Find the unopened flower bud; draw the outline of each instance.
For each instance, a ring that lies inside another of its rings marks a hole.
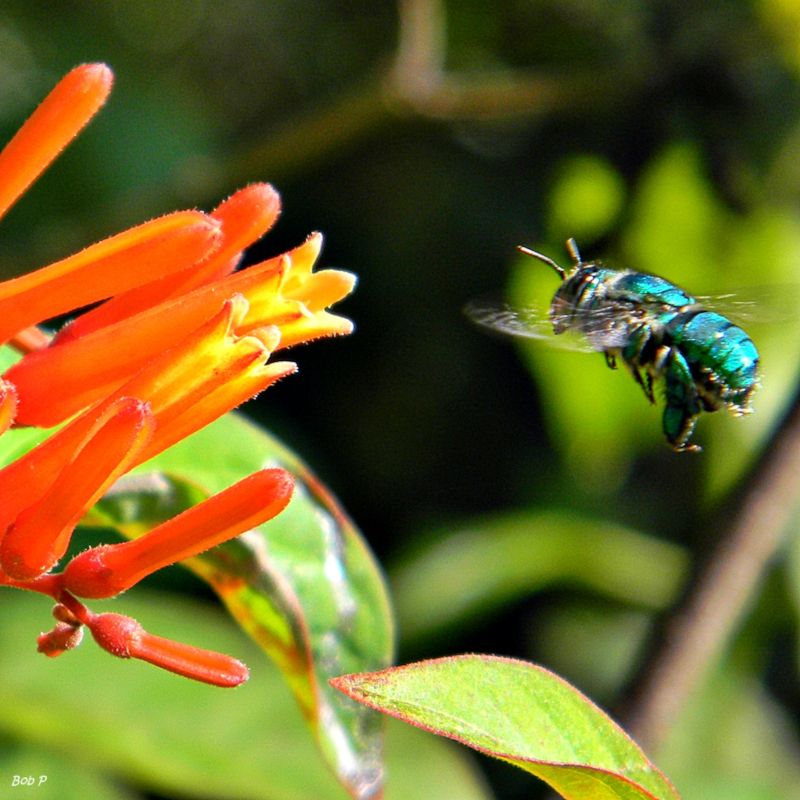
[[[220,687],[234,687],[249,679],[249,671],[243,663],[226,655],[196,648],[147,633],[136,620],[114,613],[105,613],[94,617],[87,623],[97,643],[108,652],[122,658],[134,658],[142,660],[182,676]]]
[[[40,634],[37,638],[37,651],[47,656],[53,658],[61,655],[64,651],[73,649],[79,645],[83,637],[83,626],[76,627],[64,622],[58,622],[53,630],[47,633]]]

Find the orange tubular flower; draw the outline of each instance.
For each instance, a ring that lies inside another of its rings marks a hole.
[[[35,578],[52,568],[65,553],[74,527],[85,513],[129,466],[137,454],[151,437],[154,424],[153,415],[144,403],[135,398],[125,398],[110,405],[88,439],[70,462],[66,464],[46,493],[39,501],[18,515],[0,542],[0,566],[7,575],[20,581]]]
[[[0,471],[0,485],[7,489],[0,493],[0,531],[10,525],[21,511],[39,500],[48,490],[65,464],[71,459],[107,409],[124,397],[147,398],[156,426],[152,439],[134,458],[129,468],[154,456],[176,442],[203,427],[296,368],[292,362],[266,363],[278,335],[274,329],[267,329],[259,336],[235,337],[232,333],[233,322],[246,313],[247,302],[238,297],[225,302],[219,313],[179,344],[151,361],[139,373],[99,405],[87,411],[32,450]]]
[[[80,597],[95,599],[109,598],[125,591],[153,572],[213,547],[271,519],[286,507],[292,494],[293,484],[291,476],[282,469],[271,469],[258,472],[150,531],[137,539],[120,544],[100,546],[81,553],[68,564],[63,574],[63,585],[66,590]]]
[[[52,571],[65,554],[76,523],[118,477],[221,416],[297,368],[293,362],[269,362],[273,351],[326,335],[350,333],[353,323],[326,310],[353,290],[355,276],[335,269],[312,272],[323,242],[319,233],[291,251],[236,273],[243,251],[273,225],[280,211],[280,197],[269,184],[254,184],[234,194],[210,215],[195,211],[176,212],[118,234],[36,272],[0,284],[0,343],[9,342],[24,356],[0,378],[0,435],[12,425],[63,426],[38,446],[0,470],[0,584],[42,593],[56,599],[54,629],[38,637],[39,651],[52,658],[79,645],[85,625],[102,647],[117,656],[138,658],[187,677],[219,686],[235,686],[248,678],[247,668],[236,659],[165,640],[145,632],[137,622],[118,614],[95,615],[75,597],[106,598],[121,593],[152,572],[216,546],[277,515],[291,501],[292,476],[278,469],[260,471],[133,541],[89,550],[69,562],[62,573]],[[0,216],[105,103],[113,78],[107,66],[95,64],[76,68],[60,82],[0,155]],[[36,325],[97,301],[106,301],[63,328],[54,338]]]
[[[277,326],[281,333],[280,347],[285,347],[323,336],[349,333],[354,328],[350,320],[329,313],[323,309],[352,291],[356,277],[344,271],[330,270],[311,275],[310,268],[319,253],[323,237],[315,235],[293,251],[213,282],[123,320],[30,355],[6,372],[5,377],[16,385],[18,397],[17,424],[52,427],[111,392],[157,354],[176,343],[216,313],[222,300],[239,292],[249,301],[249,310],[236,325],[235,334],[242,335],[265,326]],[[282,287],[288,283],[291,297],[284,297]]]

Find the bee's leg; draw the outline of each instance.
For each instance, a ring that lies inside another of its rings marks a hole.
[[[646,394],[651,403],[655,404],[655,399],[653,389],[653,375],[661,375],[665,370],[665,364],[670,357],[672,351],[669,346],[663,344],[656,349],[645,375],[646,385],[644,388]]]
[[[697,418],[702,409],[702,403],[686,360],[676,349],[671,348],[669,356],[665,359],[666,369],[665,373],[666,403],[663,418],[663,430],[670,445],[677,451],[700,451],[700,446],[687,444],[695,426]]]
[[[608,367],[612,369],[617,369],[616,353],[609,350],[608,349],[605,353],[606,362]]]
[[[637,384],[641,386],[647,398],[651,403],[655,402],[652,385],[652,378],[647,370],[644,373],[644,377],[642,377],[642,372],[636,364],[626,360],[626,363]]]
[[[621,352],[622,357],[629,369],[635,380],[642,388],[646,396],[651,403],[655,403],[652,385],[652,378],[649,372],[645,368],[645,378],[642,377],[642,358],[645,348],[651,340],[651,327],[645,324],[638,327],[632,333],[629,342]]]
[[[740,416],[750,414],[753,410],[750,405],[750,399],[753,393],[761,384],[754,381],[751,385],[738,391],[730,392],[724,401],[727,406],[736,416]]]

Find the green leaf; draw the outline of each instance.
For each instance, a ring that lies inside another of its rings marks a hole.
[[[93,603],[98,611],[112,610],[135,617],[150,633],[230,654],[247,662],[251,669],[251,680],[237,688],[224,690],[191,681],[139,661],[117,659],[100,649],[88,635],[78,648],[52,660],[35,652],[35,635],[52,624],[49,598],[3,586],[0,591],[3,622],[0,628],[0,738],[4,759],[0,761],[0,796],[18,797],[4,788],[8,769],[27,769],[37,776],[51,770],[49,784],[58,800],[122,800],[116,793],[88,790],[113,779],[163,797],[265,800],[346,800],[347,793],[321,759],[293,697],[278,671],[217,607],[170,594],[138,588],[110,601]],[[386,800],[429,800],[428,786],[437,786],[436,800],[490,800],[469,758],[445,741],[430,743],[430,737],[398,723],[388,727],[386,749],[388,781]],[[73,791],[69,782],[80,777],[84,793]],[[36,756],[14,756],[16,746],[25,754],[35,748]]]
[[[624,798],[628,800],[678,800],[677,792],[624,731],[577,690],[547,670],[524,662],[491,656],[469,655],[423,662],[365,675],[348,675],[331,681],[335,686],[356,700],[417,726],[461,742],[469,746],[512,763],[538,776],[569,800]]]
[[[392,662],[394,636],[392,617],[383,575],[363,539],[331,495],[296,456],[255,425],[232,413],[170,449],[120,482],[97,507],[89,521],[115,527],[128,537],[135,537],[207,496],[264,467],[281,466],[293,473],[297,485],[290,506],[270,523],[184,563],[213,587],[241,626],[281,668],[328,762],[355,799],[373,796],[380,788],[382,723],[379,715],[343,698],[328,685],[328,678],[347,672],[380,669]]]
[[[475,521],[455,533],[436,537],[435,542],[393,570],[391,579],[401,632],[405,639],[429,637],[466,620],[475,620],[532,593],[554,585],[579,585],[628,603],[656,610],[668,608],[680,593],[690,564],[685,550],[623,526],[573,514],[551,512],[507,514]]]
[[[549,205],[548,218],[551,239],[558,240],[573,237],[582,245],[608,232],[622,210],[625,198],[625,186],[624,179],[611,163],[595,155],[581,154],[564,160],[559,167],[556,181],[549,194],[548,201]]]

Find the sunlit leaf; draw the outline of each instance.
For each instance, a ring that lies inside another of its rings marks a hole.
[[[94,512],[94,524],[111,525],[133,538],[198,501],[265,466],[282,466],[294,474],[297,486],[289,507],[275,519],[258,529],[185,563],[213,586],[237,621],[281,668],[327,760],[354,798],[367,798],[379,792],[382,779],[381,750],[382,727],[379,715],[343,698],[328,686],[327,679],[343,673],[387,667],[393,653],[393,627],[389,603],[381,572],[362,538],[331,495],[293,454],[256,426],[231,414],[177,445],[120,482]]]
[[[593,155],[582,154],[568,159],[561,163],[555,184],[550,192],[548,218],[551,235],[554,239],[574,237],[579,241],[594,240],[608,231],[620,213],[625,199],[625,186],[623,178],[610,162]]]
[[[488,656],[473,655],[433,660],[365,675],[347,675],[332,682],[351,697],[391,715],[517,765],[545,781],[569,800],[653,800],[677,800],[678,796],[673,787],[622,729],[572,686],[545,669],[524,662]]]

